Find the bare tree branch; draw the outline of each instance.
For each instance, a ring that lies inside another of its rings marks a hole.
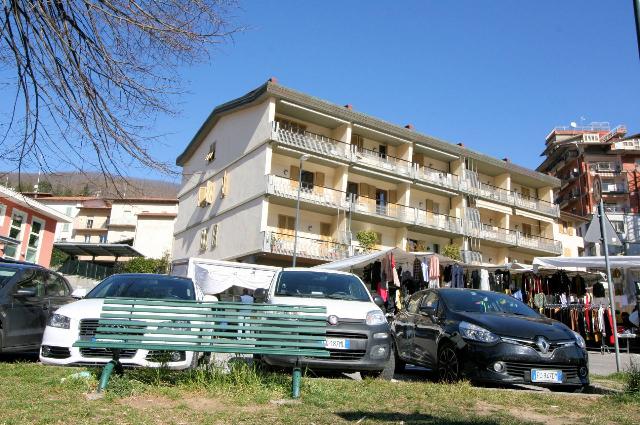
[[[210,47],[226,41],[241,28],[229,26],[229,16],[237,4],[231,0],[0,0],[0,67],[11,70],[10,80],[1,84],[14,90],[7,98],[12,100],[0,118],[0,123],[6,127],[0,140],[0,160],[12,163],[19,172],[31,165],[49,169],[51,164],[65,164],[81,172],[96,168],[117,189],[116,183],[126,179],[126,167],[141,166],[168,174],[174,173],[172,166],[155,158],[153,151],[160,141],[147,124],[160,114],[175,115],[176,111],[171,101],[181,90],[181,82],[177,75],[177,67],[208,60]]]

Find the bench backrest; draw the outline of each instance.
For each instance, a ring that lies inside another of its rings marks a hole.
[[[250,304],[223,302],[205,302],[182,300],[152,300],[111,298],[105,299],[95,335],[91,340],[79,340],[73,345],[77,347],[210,352],[325,357],[329,357],[329,353],[325,348],[326,322],[326,307]]]

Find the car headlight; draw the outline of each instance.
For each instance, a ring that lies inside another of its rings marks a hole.
[[[496,335],[486,329],[476,325],[463,321],[459,325],[459,331],[463,338],[485,343],[493,343],[497,342],[500,338]]]
[[[47,324],[49,326],[58,328],[69,329],[70,327],[70,318],[61,314],[52,314],[49,318]]]
[[[581,348],[584,349],[586,349],[586,343],[584,339],[579,333],[574,332],[573,331],[576,342],[576,345]]]
[[[369,325],[380,325],[386,323],[386,319],[383,313],[379,310],[375,310],[367,313],[366,318],[366,324]]]

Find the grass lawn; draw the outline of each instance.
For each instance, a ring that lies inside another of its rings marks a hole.
[[[74,424],[78,423],[161,424],[216,424],[239,423],[266,425],[281,424],[324,424],[347,423],[361,424],[400,423],[498,424],[523,423],[640,424],[640,396],[606,396],[545,393],[477,388],[465,383],[450,385],[426,381],[398,382],[320,378],[303,378],[301,402],[296,403],[272,403],[289,397],[290,375],[258,373],[246,366],[227,374],[205,371],[182,373],[166,373],[150,370],[129,371],[113,378],[103,399],[87,401],[85,394],[94,390],[98,381],[93,376],[88,379],[73,379],[68,376],[86,369],[49,367],[34,363],[0,363],[0,424]]]

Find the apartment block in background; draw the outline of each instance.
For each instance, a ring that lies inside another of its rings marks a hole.
[[[243,96],[216,107],[177,160],[182,172],[178,214],[174,233],[173,258],[200,257],[279,265],[290,264],[293,251],[297,193],[300,187],[299,264],[308,265],[340,259],[360,251],[357,233],[366,229],[376,233],[378,248],[399,247],[409,250],[440,252],[449,244],[458,246],[467,262],[501,264],[514,261],[530,263],[534,257],[563,254],[559,208],[552,201],[561,181],[553,177],[416,132],[411,126],[397,126],[354,110],[350,105],[339,106],[285,87],[272,80]],[[563,237],[566,244],[576,243],[581,237]]]
[[[177,212],[177,200],[169,198],[136,198],[106,199],[95,197],[61,197],[51,196],[38,199],[43,203],[58,211],[67,213],[73,217],[71,225],[59,224],[56,229],[56,242],[68,244],[124,244],[132,246],[135,251],[147,257],[154,258],[160,258],[170,253],[173,236],[173,228]]]
[[[70,223],[72,218],[41,202],[23,195],[3,186],[0,186],[0,239],[0,250],[3,258],[36,263],[48,268],[50,263],[54,240],[56,225],[63,226]]]
[[[562,182],[556,200],[562,210],[588,219],[597,211],[597,205],[594,201],[593,192],[593,183],[596,176],[601,178],[603,191],[602,196],[606,214],[623,242],[624,246],[613,251],[636,255],[640,254],[640,227],[639,223],[640,203],[640,135],[626,136],[626,126],[618,126],[612,129],[606,121],[583,126],[555,127],[546,138],[546,147],[543,153],[545,158],[537,170],[558,177]],[[596,244],[586,244],[586,255],[596,255],[600,252]],[[587,223],[578,230],[584,234]]]

